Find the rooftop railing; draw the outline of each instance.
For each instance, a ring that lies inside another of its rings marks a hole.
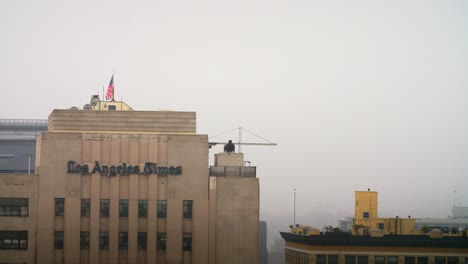
[[[254,166],[210,166],[210,176],[221,177],[256,177],[256,167]]]

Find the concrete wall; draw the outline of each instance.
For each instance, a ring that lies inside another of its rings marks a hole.
[[[15,250],[17,249],[0,250],[0,263],[35,263],[35,258],[37,238],[36,234],[37,208],[37,190],[39,178],[38,175],[30,174],[0,174],[0,194],[2,198],[28,198],[29,200],[28,217],[10,216],[0,216],[0,230],[5,231],[28,231],[28,250]],[[39,241],[40,244],[43,241]]]
[[[162,133],[196,133],[196,112],[155,111],[101,111],[79,110],[54,110],[49,117],[49,131],[85,131],[120,132],[139,132]]]
[[[195,263],[208,263],[208,148],[207,135],[173,135],[74,133],[63,133],[47,132],[40,136],[40,160],[41,181],[39,187],[39,199],[38,236],[43,237],[43,243],[38,246],[38,263],[97,263],[97,258],[103,263],[155,263],[159,259],[158,263],[183,263],[188,259]],[[182,166],[182,175],[165,176],[134,174],[110,177],[96,173],[85,175],[66,173],[69,159],[93,168],[95,160],[107,165],[132,164],[143,164],[148,161],[163,165]],[[167,232],[167,244],[166,253],[160,254],[156,247],[156,232]],[[110,218],[99,218],[99,199],[110,199]],[[61,217],[54,217],[54,198],[65,198],[65,215]],[[184,232],[193,234],[193,243],[192,252],[182,252],[182,237]],[[157,199],[167,201],[167,219],[156,219]],[[109,250],[104,252],[99,250],[99,231],[109,231]],[[193,200],[193,219],[182,219],[183,200]],[[80,199],[91,199],[91,217],[80,217]],[[137,250],[137,232],[147,232],[148,247],[146,251]],[[54,250],[54,231],[64,231],[64,250]],[[118,251],[118,232],[128,232],[128,251]],[[80,250],[80,231],[90,231],[90,245],[88,250]],[[119,199],[129,199],[129,217],[119,217]],[[138,218],[138,200],[148,200],[148,218]]]
[[[258,263],[259,237],[259,182],[257,178],[229,177],[210,177],[210,264],[249,263]],[[215,155],[215,166],[243,166],[243,153],[220,153]]]
[[[221,263],[225,264],[234,263],[258,263],[258,234],[259,212],[259,183],[257,178],[241,178],[219,177],[212,177],[216,185],[216,195],[215,206],[215,232],[216,236],[215,241],[216,255],[215,259],[217,264]]]

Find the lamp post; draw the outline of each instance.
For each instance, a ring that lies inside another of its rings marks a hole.
[[[296,225],[296,189],[294,189],[294,219],[293,217],[294,228]]]

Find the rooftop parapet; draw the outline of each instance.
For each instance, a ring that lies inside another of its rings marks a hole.
[[[196,134],[196,112],[158,111],[98,111],[76,110],[55,110],[49,115],[48,122],[48,132],[61,132],[66,131],[74,132],[78,131],[87,132],[111,132],[154,133],[171,133],[192,134]]]

